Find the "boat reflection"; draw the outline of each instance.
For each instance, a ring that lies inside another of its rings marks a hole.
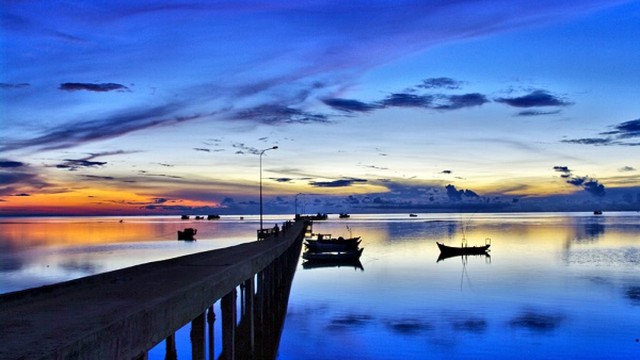
[[[462,258],[463,262],[466,262],[469,256],[485,257],[485,262],[491,263],[491,257],[489,253],[488,252],[473,254],[457,254],[443,253],[441,252],[438,257],[436,262],[440,262],[450,258],[458,257]]]
[[[362,264],[359,259],[352,259],[354,260],[332,261],[306,261],[302,263],[302,267],[306,270],[320,268],[331,268],[336,267],[334,268],[347,267],[352,267],[356,270],[364,271],[364,268]]]

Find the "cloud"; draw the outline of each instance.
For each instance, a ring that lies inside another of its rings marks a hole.
[[[56,165],[56,168],[63,169],[67,169],[70,171],[74,171],[80,168],[87,167],[98,167],[103,166],[107,164],[107,162],[91,161],[84,159],[65,159],[64,163]]]
[[[426,108],[430,107],[433,97],[428,95],[419,95],[403,93],[395,93],[379,102],[382,107],[421,107]]]
[[[372,104],[366,103],[356,100],[350,99],[332,98],[322,99],[323,103],[337,110],[349,113],[354,112],[369,112],[376,109],[380,108],[380,106],[376,104]]]
[[[83,175],[82,177],[86,179],[93,180],[106,180],[108,181],[115,180],[115,178],[110,176],[105,176],[87,175]]]
[[[616,143],[611,139],[609,138],[583,138],[579,139],[571,139],[563,140],[560,142],[572,144],[591,145],[611,145]]]
[[[300,124],[317,123],[326,123],[330,121],[327,115],[307,112],[302,110],[286,106],[279,105],[267,104],[235,112],[231,117],[235,119],[256,121],[262,123],[272,125],[282,124],[284,123],[289,124],[296,123]]]
[[[440,172],[443,174],[450,174],[453,172],[450,170],[444,170]]]
[[[350,178],[345,178],[347,179],[342,179],[330,181],[312,181],[308,183],[312,186],[319,187],[347,187],[352,185],[356,183],[364,183],[368,181],[366,179]]]
[[[479,195],[472,191],[467,189],[468,190],[457,190],[455,186],[451,184],[449,184],[445,186],[445,187],[448,198],[453,201],[461,201],[463,197],[463,196],[469,198],[479,198]]]
[[[24,163],[16,161],[4,160],[0,160],[0,168],[13,168],[20,167],[24,166]]]
[[[629,166],[625,166],[623,167],[618,169],[619,172],[631,172],[637,170],[633,167]]]
[[[485,95],[477,93],[468,93],[470,94],[456,95],[440,95],[439,100],[440,104],[433,106],[431,107],[438,110],[455,110],[468,107],[480,106],[489,101]]]
[[[235,143],[231,145],[233,146],[231,147],[238,149],[235,154],[245,154],[247,153],[255,155],[259,155],[261,152],[261,150],[257,148],[253,147],[246,146],[244,143]]]
[[[636,137],[640,137],[640,118],[635,120],[627,121],[614,126],[615,130],[601,133],[603,135],[613,135],[620,139],[624,139]]]
[[[63,163],[55,166],[57,168],[63,169],[67,169],[70,171],[74,171],[80,168],[87,167],[99,167],[103,166],[107,164],[107,162],[99,161],[90,161],[99,157],[119,155],[129,154],[138,152],[136,151],[130,151],[118,150],[116,151],[110,151],[98,153],[91,153],[86,157],[79,159],[65,159]]]
[[[53,150],[73,147],[88,142],[113,138],[136,131],[154,127],[166,126],[200,118],[199,114],[186,117],[172,115],[179,107],[177,103],[168,105],[142,109],[131,110],[110,116],[58,125],[45,132],[45,134],[25,140],[9,141],[0,146],[0,151],[5,151],[18,149],[35,148],[43,150]]]
[[[438,88],[441,89],[460,89],[461,85],[463,85],[463,81],[458,81],[451,78],[445,77],[440,77],[436,78],[430,78],[423,80],[422,84],[415,86],[419,88],[430,89]]]
[[[516,114],[516,116],[538,116],[551,115],[555,115],[561,113],[561,110],[549,111],[526,110],[525,110]]]
[[[205,148],[194,148],[194,150],[204,152],[209,152],[212,150]]]
[[[558,172],[562,173],[561,177],[567,179],[566,183],[573,185],[577,187],[581,187],[587,192],[594,196],[599,197],[605,196],[605,186],[595,179],[591,178],[587,176],[574,176],[571,170],[566,166],[554,166],[553,169]]]
[[[568,106],[574,104],[570,102],[551,94],[545,90],[536,90],[524,96],[508,98],[498,98],[493,100],[496,102],[503,103],[515,107],[529,108],[530,107],[559,106]]]
[[[61,83],[58,89],[66,91],[74,91],[83,90],[96,92],[123,91],[131,91],[128,87],[121,84],[113,83]]]
[[[0,89],[18,89],[28,87],[31,85],[27,83],[0,83]]]
[[[586,145],[605,146],[617,145],[620,146],[640,146],[640,142],[628,142],[626,140],[640,137],[640,119],[628,121],[612,126],[614,130],[599,133],[602,135],[606,135],[606,136],[597,138],[597,137],[592,138],[570,139],[562,140],[561,142],[565,143]]]
[[[599,183],[598,180],[593,179],[589,179],[582,184],[584,189],[584,190],[597,197],[601,197],[605,196],[605,187],[604,185]]]

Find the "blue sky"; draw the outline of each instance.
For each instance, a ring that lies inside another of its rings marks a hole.
[[[295,196],[301,193],[308,211],[351,212],[400,211],[528,210],[633,209],[640,207],[640,111],[637,100],[640,96],[640,1],[319,1],[285,2],[217,1],[213,2],[125,1],[62,2],[4,1],[1,12],[0,107],[4,132],[0,135],[0,209],[1,214],[88,213],[105,214],[187,212],[256,213],[260,149],[280,147],[264,154],[263,183],[268,211],[292,212]]]

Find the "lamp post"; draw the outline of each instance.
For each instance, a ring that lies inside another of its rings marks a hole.
[[[262,191],[262,156],[266,151],[271,150],[278,149],[278,146],[273,146],[273,147],[261,150],[260,155],[260,228],[261,232],[263,229],[263,210]]]
[[[298,214],[298,196],[301,195],[305,195],[301,193],[299,193],[295,195],[295,214],[293,215],[297,216]]]

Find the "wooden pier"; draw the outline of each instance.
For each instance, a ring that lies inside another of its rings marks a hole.
[[[275,358],[277,344],[267,342],[265,335],[273,337],[284,320],[289,291],[305,233],[310,230],[311,222],[305,219],[285,223],[277,234],[271,234],[262,240],[230,247],[137,266],[48,286],[0,295],[0,359],[130,359],[145,358],[147,351],[165,339],[168,359],[175,350],[174,332],[192,321],[192,358],[205,358],[205,322],[212,328],[213,316],[213,303],[221,299],[223,338],[222,359],[249,358],[262,359]],[[236,298],[239,285],[241,290],[241,320],[237,319]]]

